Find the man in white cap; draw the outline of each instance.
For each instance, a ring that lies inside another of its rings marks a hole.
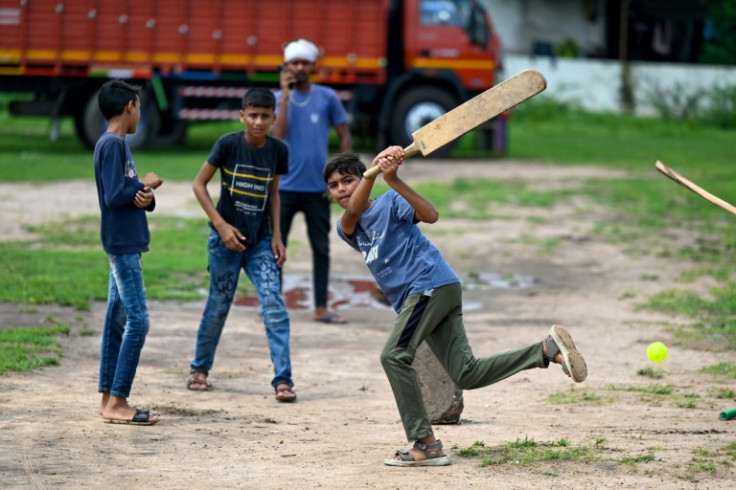
[[[299,212],[304,212],[313,259],[314,319],[321,322],[343,324],[347,322],[343,317],[327,308],[329,264],[330,201],[322,171],[327,160],[330,127],[335,127],[340,143],[340,152],[352,151],[351,137],[347,124],[348,116],[335,91],[328,87],[311,83],[310,76],[314,70],[319,51],[315,44],[305,39],[298,39],[287,44],[284,49],[284,67],[280,76],[280,90],[276,92],[277,106],[276,111],[278,115],[272,129],[273,135],[286,141],[289,146],[289,173],[281,177],[279,188],[281,204],[281,234],[284,245],[288,246],[288,236],[294,216]]]

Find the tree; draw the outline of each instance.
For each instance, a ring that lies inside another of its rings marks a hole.
[[[712,4],[709,9],[709,17],[706,21],[707,25],[707,30],[702,59],[703,63],[718,64],[736,65],[736,0],[721,0]]]

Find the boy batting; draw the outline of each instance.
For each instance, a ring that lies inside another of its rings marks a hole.
[[[345,210],[336,225],[339,236],[362,255],[375,280],[398,314],[381,353],[380,358],[395,397],[407,439],[415,442],[410,450],[401,449],[383,461],[389,466],[438,466],[451,464],[440,441],[435,438],[424,404],[416,374],[412,366],[417,348],[425,341],[456,385],[463,389],[475,389],[493,384],[526,369],[548,367],[550,362],[561,364],[564,372],[576,382],[583,382],[587,375],[587,366],[566,328],[556,325],[552,327],[548,337],[540,342],[518,349],[482,358],[475,358],[468,342],[462,319],[462,291],[459,279],[440,252],[421,232],[416,223],[435,223],[439,218],[433,204],[398,177],[397,172],[404,157],[404,149],[393,145],[377,155],[371,165],[379,168],[391,190],[373,200],[369,198],[375,179],[363,176],[366,168],[356,155],[345,153],[333,157],[324,168],[323,175],[332,198]]]

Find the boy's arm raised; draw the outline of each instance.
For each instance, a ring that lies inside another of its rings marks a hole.
[[[375,180],[376,174],[369,177],[361,176],[361,179],[352,195],[351,195],[340,223],[342,231],[348,236],[352,236],[355,230],[358,221],[363,212],[367,209],[367,205]],[[390,156],[399,161],[403,160],[403,149],[399,146],[393,146],[387,148],[378,154],[372,162],[372,166],[378,165]]]
[[[393,154],[380,159],[377,163],[380,167],[383,174],[385,182],[409,202],[415,211],[415,217],[418,221],[428,223],[435,223],[438,219],[438,213],[436,209],[430,201],[420,194],[398,177],[397,173],[398,169],[402,162],[403,152],[400,158]]]
[[[341,230],[348,236],[352,236],[354,232],[360,217],[366,208],[369,197],[376,177],[370,178],[361,178],[361,179],[352,195],[351,195],[340,222]]]

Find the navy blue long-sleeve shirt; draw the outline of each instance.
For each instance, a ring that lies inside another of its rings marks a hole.
[[[148,252],[150,237],[145,211],[152,211],[155,206],[155,201],[145,210],[135,206],[134,199],[137,192],[145,187],[139,180],[136,167],[129,146],[125,140],[112,133],[105,132],[96,143],[94,154],[94,168],[101,214],[101,224],[100,235],[103,248],[106,252],[115,255]]]

